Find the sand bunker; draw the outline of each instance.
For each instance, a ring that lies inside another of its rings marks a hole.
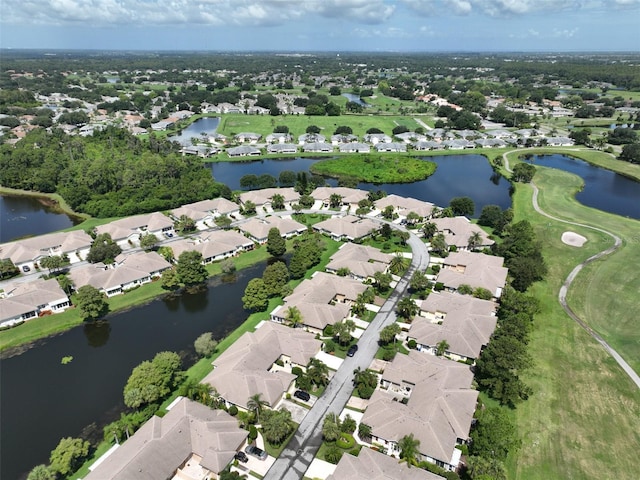
[[[563,233],[561,238],[562,242],[568,245],[576,247],[582,247],[587,240],[585,237],[574,232],[568,231]]]

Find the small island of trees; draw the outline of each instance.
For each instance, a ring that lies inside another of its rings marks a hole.
[[[424,180],[434,173],[436,169],[436,163],[404,156],[400,157],[392,157],[369,155],[355,155],[347,158],[341,158],[325,160],[316,163],[310,167],[311,173],[347,180],[352,180],[356,182],[381,183],[405,183]]]

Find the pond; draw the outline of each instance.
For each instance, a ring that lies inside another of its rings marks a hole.
[[[168,137],[168,139],[179,143],[184,146],[188,146],[192,145],[192,138],[196,137],[201,137],[203,133],[210,135],[214,134],[220,122],[220,117],[205,117],[197,120],[192,123],[177,135]]]
[[[640,219],[640,183],[617,173],[592,165],[585,161],[564,155],[555,154],[540,156],[536,155],[528,157],[533,164],[559,169],[573,173],[581,177],[584,181],[584,188],[576,194],[576,199],[584,205],[604,211],[631,218]]]
[[[348,101],[356,103],[364,107],[371,107],[371,105],[364,101],[360,96],[350,93],[342,93],[342,96],[347,97]]]
[[[0,243],[8,242],[21,237],[39,235],[71,227],[82,220],[56,211],[48,206],[44,197],[39,198],[26,196],[10,196],[0,195]]]
[[[67,332],[41,341],[23,354],[1,360],[0,391],[0,422],[2,426],[0,434],[0,478],[7,479],[25,478],[29,470],[37,464],[48,463],[48,455],[61,438],[66,436],[102,439],[102,426],[116,419],[124,408],[122,397],[123,388],[133,368],[161,351],[177,351],[185,358],[184,364],[191,365],[194,360],[193,342],[203,332],[212,331],[216,340],[221,338],[239,326],[248,316],[242,308],[241,297],[249,280],[262,274],[266,264],[262,263],[236,273],[232,280],[222,281],[221,276],[211,279],[208,289],[200,293],[175,297],[170,300],[156,300],[146,305],[109,317],[107,321],[77,327]],[[72,355],[73,360],[65,365],[61,364],[61,358]]]
[[[448,206],[451,199],[455,197],[468,196],[474,200],[476,207],[475,217],[479,215],[484,205],[495,204],[504,209],[511,207],[509,192],[510,183],[495,173],[484,156],[474,154],[427,157],[424,158],[437,164],[436,172],[426,180],[405,184],[388,184],[376,185],[362,182],[357,187],[366,190],[382,189],[386,192],[430,202],[442,207]],[[232,189],[240,189],[240,178],[247,174],[270,174],[277,178],[282,171],[289,170],[296,172],[309,170],[310,166],[319,159],[297,157],[290,159],[270,159],[251,162],[221,162],[208,164],[215,179],[226,184]],[[327,183],[335,185],[337,181],[329,179]]]

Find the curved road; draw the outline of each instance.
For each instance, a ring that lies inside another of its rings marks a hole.
[[[571,309],[567,302],[566,296],[569,288],[579,272],[587,265],[616,251],[622,244],[620,237],[606,230],[596,227],[566,220],[555,217],[543,211],[538,204],[538,200],[539,188],[531,181],[531,185],[533,189],[532,202],[533,207],[536,212],[548,218],[558,222],[590,229],[599,232],[603,233],[613,238],[614,245],[588,258],[576,266],[568,275],[560,289],[558,296],[559,302],[567,314],[579,325],[609,353],[625,372],[638,388],[640,388],[640,377],[615,349],[612,348],[608,343]],[[507,155],[515,151],[513,150],[503,154],[504,164],[507,171],[511,172]]]
[[[302,479],[322,443],[322,423],[327,413],[339,414],[346,404],[353,390],[353,372],[356,368],[367,369],[378,349],[379,331],[396,320],[395,307],[407,290],[410,278],[416,270],[428,268],[429,256],[426,245],[414,234],[410,232],[411,236],[408,242],[411,247],[413,254],[410,267],[400,280],[394,290],[358,341],[359,349],[355,356],[346,358],[331,380],[325,391],[304,418],[294,436],[266,474],[264,480],[297,480]],[[395,228],[402,229],[396,225],[391,225]]]

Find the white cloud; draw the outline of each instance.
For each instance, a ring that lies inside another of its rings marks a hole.
[[[356,23],[369,24],[385,23],[393,14],[395,9],[394,0],[27,0],[21,1],[3,2],[3,22],[14,24],[51,24],[55,25],[74,24],[86,24],[99,26],[129,24],[140,26],[152,25],[209,24],[215,25],[230,24],[249,26],[268,26],[284,24],[297,20],[311,20],[315,17],[346,19]]]

